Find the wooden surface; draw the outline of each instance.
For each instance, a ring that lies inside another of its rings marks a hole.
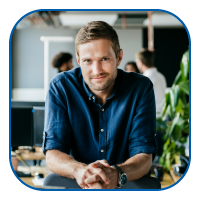
[[[39,148],[35,148],[35,152],[31,152],[28,150],[16,150],[15,152],[17,156],[19,156],[24,160],[42,160],[46,158],[42,151],[42,149],[40,146]]]
[[[32,179],[35,177],[21,177],[20,179],[25,183],[30,186],[35,187],[35,186],[32,181]]]
[[[161,181],[161,188],[165,188],[173,184],[174,184],[174,183],[169,174],[165,173],[164,172],[163,181]]]
[[[180,176],[176,176],[173,171],[173,168],[172,170],[171,168],[170,173],[175,183],[176,182],[181,178]]]

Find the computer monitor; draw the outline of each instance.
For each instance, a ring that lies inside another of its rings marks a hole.
[[[11,144],[12,148],[16,148],[19,146],[32,146],[33,144],[33,139],[32,120],[32,108],[11,108]]]
[[[39,133],[38,129],[40,129],[41,125],[44,121],[44,120],[41,116],[41,114],[37,114],[37,112],[36,111],[36,115],[32,112],[34,111],[33,107],[35,106],[42,107],[44,108],[45,102],[29,102],[15,101],[11,101],[11,145],[12,149],[17,149],[19,145],[20,146],[31,146],[31,147],[35,145],[36,142],[37,146],[41,146],[42,142],[42,140],[38,140],[39,136],[35,137],[37,136],[33,135]],[[37,122],[37,125],[35,126],[36,130],[35,132],[34,128],[34,122]],[[39,120],[41,120],[41,124],[40,122],[38,123]],[[34,119],[35,116],[35,121]]]
[[[33,132],[34,138],[33,142],[34,146],[42,146],[43,140],[44,121],[45,113],[45,107],[43,106],[33,106],[33,111],[32,109],[33,115]]]

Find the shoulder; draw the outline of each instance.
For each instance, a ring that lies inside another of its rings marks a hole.
[[[153,85],[150,79],[144,75],[132,72],[128,73],[121,70],[119,72],[121,78],[119,89],[119,93],[124,99],[124,96],[136,99],[141,98],[150,91],[153,91]]]
[[[62,72],[56,75],[56,76],[51,79],[50,84],[51,85],[57,85],[61,83],[63,84],[67,84],[69,82],[76,82],[78,79],[79,81],[82,76],[81,70],[80,67],[78,67],[74,69],[68,71]]]
[[[159,79],[160,80],[164,82],[166,82],[166,78],[165,77],[161,72],[157,71],[157,75]]]
[[[123,70],[119,70],[120,73],[123,78],[122,84],[133,86],[142,87],[145,85],[152,85],[152,84],[151,80],[147,77],[141,74],[133,72],[124,72]]]

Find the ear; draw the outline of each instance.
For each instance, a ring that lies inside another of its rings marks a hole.
[[[78,55],[76,53],[76,59],[78,64],[80,65],[80,59]]]
[[[117,66],[119,66],[122,60],[123,56],[123,50],[121,48],[119,54],[118,52],[117,61]]]

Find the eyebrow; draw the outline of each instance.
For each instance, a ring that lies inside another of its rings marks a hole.
[[[81,58],[81,60],[91,60],[91,58],[87,57],[83,58],[85,57]],[[107,55],[103,55],[105,56],[100,57],[100,59],[107,58],[111,57]]]

